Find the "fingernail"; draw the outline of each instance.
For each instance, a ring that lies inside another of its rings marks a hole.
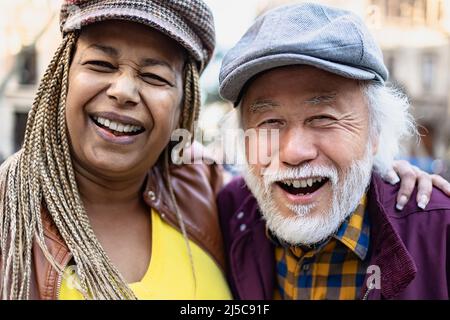
[[[420,200],[418,204],[419,208],[423,209],[427,206],[428,202],[428,197],[424,195],[423,194],[420,198]]]
[[[400,180],[398,176],[397,175],[392,173],[393,174],[389,174],[390,183],[393,185],[397,184]]]
[[[396,205],[396,208],[399,210],[403,210],[404,207],[407,202],[407,197],[403,195],[403,197],[402,195]]]

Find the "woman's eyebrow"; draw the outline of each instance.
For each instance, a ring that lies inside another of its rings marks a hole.
[[[120,51],[113,47],[105,45],[95,44],[93,44],[89,46],[88,45],[87,49],[94,49],[102,52],[114,58],[116,58],[120,56]],[[146,58],[141,61],[141,67],[161,66],[165,67],[169,69],[173,72],[174,72],[174,68],[168,63],[165,61],[153,58]]]
[[[141,64],[142,67],[161,66],[169,68],[172,72],[175,72],[173,67],[168,63],[165,61],[153,58],[144,58]]]
[[[91,49],[91,48],[102,52],[114,58],[117,58],[119,55],[119,50],[118,50],[115,48],[110,46],[97,44],[93,44],[89,46],[88,45],[87,49]]]

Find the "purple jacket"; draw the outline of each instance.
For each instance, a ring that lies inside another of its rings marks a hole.
[[[368,194],[368,207],[371,224],[370,253],[370,265],[380,266],[381,274],[381,289],[368,290],[365,280],[361,294],[361,298],[368,292],[366,299],[450,299],[450,199],[438,189],[433,189],[431,200],[425,210],[418,208],[415,202],[416,190],[402,212],[395,209],[398,185],[393,186],[383,181],[374,173]],[[218,196],[218,203],[227,259],[227,275],[230,286],[236,299],[270,300],[273,296],[276,283],[274,249],[273,244],[266,238],[265,223],[259,211],[256,200],[246,186],[243,178],[237,178],[228,184]]]

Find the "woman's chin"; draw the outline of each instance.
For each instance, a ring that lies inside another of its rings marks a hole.
[[[129,156],[125,155],[119,155],[112,153],[109,154],[85,159],[90,172],[91,171],[96,171],[99,175],[108,177],[119,176],[125,175],[132,174],[137,171],[140,166],[141,168],[143,164],[139,165],[140,161]]]

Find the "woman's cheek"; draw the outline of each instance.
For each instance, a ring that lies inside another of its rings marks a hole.
[[[69,78],[69,85],[68,98],[75,100],[77,105],[81,106],[85,105],[97,95],[103,91],[108,87],[108,80],[106,75],[94,75],[87,71],[80,70],[74,69],[74,70]]]
[[[167,93],[156,92],[152,95],[150,91],[145,100],[151,116],[156,127],[161,126],[169,127],[171,130],[176,129],[181,113],[181,99],[177,96],[173,94]]]

